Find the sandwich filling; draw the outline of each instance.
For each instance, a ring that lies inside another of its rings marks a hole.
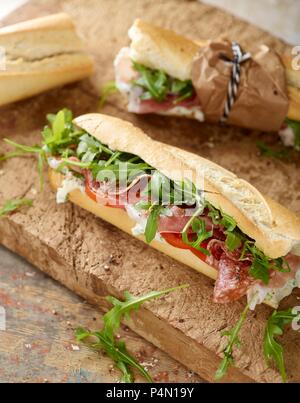
[[[123,48],[115,59],[116,85],[119,91],[127,96],[129,100],[128,109],[132,113],[143,114],[154,113],[164,115],[184,116],[196,119],[200,121],[204,121],[204,116],[191,80],[182,81],[172,77],[160,70],[153,70],[146,67],[133,61],[130,56],[130,48]]]
[[[201,122],[205,121],[205,116],[201,108],[200,100],[197,95],[191,80],[182,81],[171,77],[163,71],[159,70],[154,70],[132,61],[130,47],[123,47],[117,56],[114,63],[117,89],[128,98],[128,111],[137,114],[148,114],[153,113],[161,115],[179,116],[196,119]],[[300,151],[300,123],[286,118],[279,133],[279,135],[284,145],[288,147],[293,147],[296,151]]]
[[[148,243],[156,240],[187,251],[217,270],[218,276],[214,290],[214,302],[219,303],[226,303],[238,300],[247,294],[253,309],[257,303],[268,300],[275,306],[296,287],[300,287],[300,257],[292,254],[276,259],[270,258],[257,248],[254,241],[241,231],[234,219],[205,201],[205,191],[200,190],[187,180],[180,182],[172,181],[137,156],[110,149],[89,134],[75,127],[72,123],[72,115],[66,111],[62,111],[56,116],[49,116],[50,126],[46,127],[43,132],[45,150],[47,154],[49,166],[64,175],[63,183],[57,194],[57,202],[61,203],[67,200],[68,193],[78,189],[94,201],[106,207],[124,210],[137,224],[132,231],[135,236],[143,235]]]

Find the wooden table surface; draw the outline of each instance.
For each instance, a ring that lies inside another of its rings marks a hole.
[[[79,324],[94,329],[101,327],[102,313],[62,286],[32,266],[21,258],[0,246],[0,307],[4,305],[6,310],[7,332],[0,331],[0,383],[9,382],[75,383],[98,382],[117,382],[119,373],[112,367],[112,363],[104,354],[92,352],[83,346],[79,346],[74,339],[74,330]],[[127,329],[123,329],[121,333],[130,348],[158,382],[201,382],[200,378],[143,339]],[[4,17],[15,8],[22,5],[27,0],[14,0],[1,3],[0,18]]]
[[[113,368],[111,360],[101,353],[93,352],[83,346],[78,344],[74,338],[74,328],[81,326],[96,330],[102,327],[100,311],[86,303],[80,298],[23,260],[0,246],[0,306],[6,306],[7,331],[0,331],[0,383],[82,383],[117,382],[119,378],[119,372]],[[156,382],[201,382],[200,378],[189,371],[149,343],[124,327],[120,334],[127,344],[129,349],[149,371]]]

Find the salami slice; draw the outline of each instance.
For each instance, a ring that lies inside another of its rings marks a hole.
[[[249,262],[242,263],[238,261],[233,260],[224,253],[220,258],[219,263],[219,273],[218,278],[215,284],[214,295],[214,302],[219,303],[227,303],[235,301],[239,299],[247,293],[248,287],[252,284],[253,280],[249,275]]]

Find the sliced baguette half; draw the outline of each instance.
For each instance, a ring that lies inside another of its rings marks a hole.
[[[67,14],[61,13],[28,21],[0,29],[0,47],[4,50],[5,62],[3,71],[0,71],[0,106],[29,97],[59,86],[77,81],[90,76],[93,72],[94,68],[93,60],[85,51],[81,40],[76,33],[75,27],[71,19]]]

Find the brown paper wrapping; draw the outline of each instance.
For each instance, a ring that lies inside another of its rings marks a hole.
[[[278,131],[287,115],[289,106],[284,67],[278,55],[263,44],[255,53],[251,54],[251,59],[241,64],[241,78],[236,100],[226,123],[247,128],[265,131]],[[192,72],[192,79],[207,122],[219,123],[223,115],[228,92],[228,86],[232,70],[232,63],[226,60],[233,60],[232,44],[228,41],[212,42],[201,48],[194,62]]]

